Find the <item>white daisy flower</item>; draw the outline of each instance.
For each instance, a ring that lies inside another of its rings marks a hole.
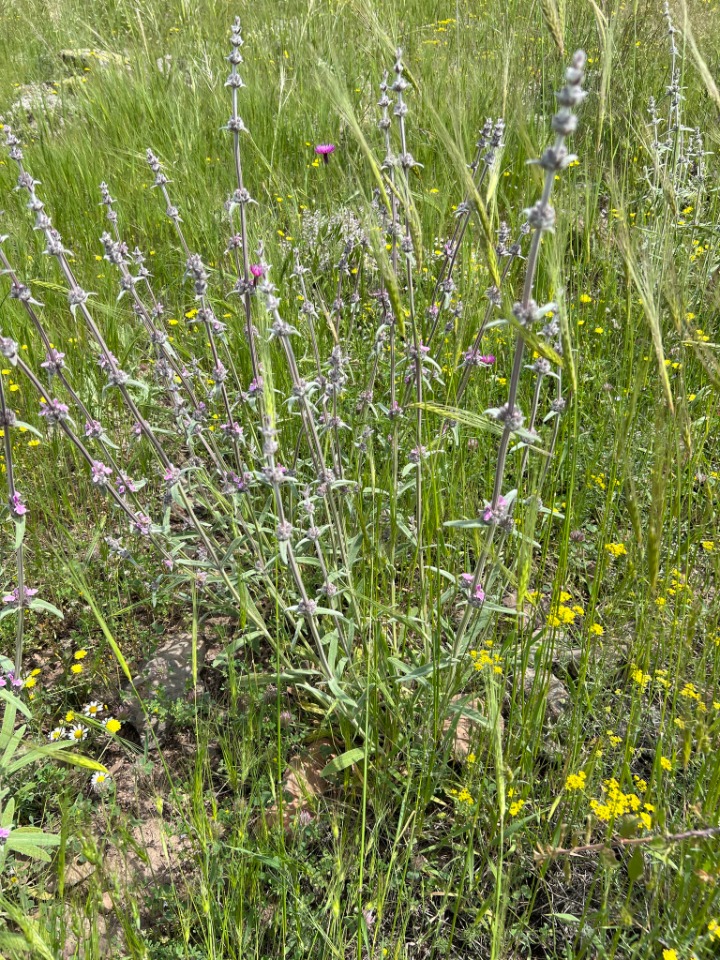
[[[64,727],[60,726],[53,729],[48,735],[48,740],[51,742],[56,742],[64,738],[66,731]]]
[[[86,739],[88,734],[88,730],[83,724],[74,724],[67,733],[68,739],[72,741],[82,741]]]
[[[108,774],[101,772],[95,772],[91,778],[91,787],[94,792],[101,793],[107,790],[112,785],[112,779]]]
[[[93,718],[97,717],[104,711],[104,705],[101,703],[96,701],[92,701],[83,708],[83,712],[85,716]]]

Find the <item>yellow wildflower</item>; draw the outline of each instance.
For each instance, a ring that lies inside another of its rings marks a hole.
[[[569,774],[565,783],[565,790],[571,792],[577,790],[585,790],[587,775],[584,771],[581,771],[577,774]]]
[[[605,545],[605,550],[609,553],[616,558],[627,554],[627,550],[624,544],[620,543],[609,543]]]

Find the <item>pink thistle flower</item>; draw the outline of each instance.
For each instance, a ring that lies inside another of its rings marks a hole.
[[[328,164],[330,155],[335,151],[335,146],[332,144],[319,144],[315,146],[315,153],[322,157],[324,163]]]

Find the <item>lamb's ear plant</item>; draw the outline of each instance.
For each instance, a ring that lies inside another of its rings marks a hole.
[[[7,503],[9,515],[14,525],[14,548],[17,576],[17,586],[3,597],[3,607],[0,611],[0,620],[11,615],[16,616],[16,634],[14,664],[14,676],[19,680],[22,676],[25,621],[25,609],[39,611],[52,614],[62,619],[63,615],[54,605],[37,597],[38,589],[27,586],[25,580],[25,536],[28,508],[16,485],[12,446],[12,430],[19,428],[36,433],[37,429],[18,420],[14,410],[8,405],[4,385],[0,380],[0,420],[4,453],[4,469],[7,485],[8,498]],[[22,299],[29,309],[34,301],[28,289],[18,284],[4,252],[0,246],[0,260],[4,272],[12,275],[11,295]],[[17,345],[11,338],[1,337],[0,342],[0,352],[12,367],[17,365],[19,355]]]
[[[541,198],[526,213],[531,236],[520,299],[512,307],[512,326],[517,331],[507,401],[502,407],[487,409],[484,413],[502,426],[491,496],[475,526],[485,527],[484,544],[473,573],[467,577],[467,599],[464,612],[456,633],[453,648],[453,660],[464,654],[466,632],[483,603],[486,589],[484,578],[496,531],[500,531],[503,544],[514,528],[514,509],[518,497],[522,497],[523,475],[528,453],[539,438],[534,429],[543,377],[550,373],[550,363],[541,356],[531,368],[537,377],[528,428],[524,428],[525,417],[517,404],[528,331],[543,321],[542,335],[558,356],[562,355],[557,303],[552,301],[540,306],[535,299],[535,282],[543,235],[552,231],[555,223],[555,212],[550,202],[555,179],[576,157],[567,150],[565,141],[577,128],[577,117],[574,112],[586,95],[582,87],[586,57],[583,51],[577,51],[566,73],[565,84],[557,95],[559,109],[551,121],[556,137],[553,145],[547,147],[539,160],[533,161],[545,172]],[[513,437],[524,448],[516,487],[503,494],[507,460]],[[559,394],[551,403],[551,413],[557,418],[566,408],[566,401]],[[496,571],[489,574],[495,581]]]
[[[310,332],[315,379],[305,380],[292,343],[299,331],[280,316],[281,303],[260,243],[257,263],[251,263],[248,210],[254,202],[245,184],[240,142],[247,129],[238,114],[242,36],[238,20],[231,31],[230,71],[232,156],[236,183],[225,210],[238,224],[226,251],[235,270],[249,364],[232,357],[226,327],[213,310],[210,274],[200,254],[194,253],[161,160],[149,149],[146,157],[177,238],[198,308],[189,315],[202,325],[209,353],[205,358],[181,359],[163,326],[166,309],[156,294],[142,252],[128,253],[109,186],[101,183],[101,198],[111,230],[101,237],[105,258],[119,272],[118,306],[128,303],[144,328],[154,355],[153,385],[122,370],[90,308],[93,295],[83,289],[27,167],[18,139],[8,127],[5,138],[19,171],[18,188],[27,193],[36,226],[64,277],[71,314],[85,323],[106,381],[101,398],[125,409],[163,480],[160,490],[154,477],[131,480],[115,454],[123,440],[111,441],[97,412],[70,382],[62,353],[52,347],[36,303],[2,254],[14,296],[21,301],[47,352],[48,391],[9,342],[6,350],[41,397],[43,418],[60,429],[90,468],[92,483],[114,502],[136,536],[159,552],[166,580],[185,590],[189,580],[213,602],[238,607],[267,641],[272,637],[252,598],[258,589],[270,592],[292,632],[291,648],[309,632],[319,684],[308,688],[357,730],[355,697],[347,691],[355,684],[353,637],[364,630],[368,613],[358,597],[354,571],[360,534],[350,534],[361,504],[351,505],[362,489],[364,477],[347,475],[354,458],[345,448],[341,406],[348,382],[348,358],[339,342],[344,310],[343,285],[356,246],[363,252],[366,268],[380,280],[378,346],[362,409],[366,409],[378,382],[381,344],[389,343],[388,394],[383,409],[392,426],[390,471],[387,475],[390,518],[391,619],[398,624],[396,559],[411,544],[413,559],[405,573],[419,573],[412,590],[425,612],[418,618],[426,637],[434,631],[426,608],[423,475],[429,453],[424,442],[425,391],[442,387],[439,369],[422,337],[433,338],[444,310],[461,316],[453,274],[484,182],[502,146],[504,123],[487,121],[478,141],[463,201],[429,297],[426,334],[420,305],[419,230],[410,177],[418,165],[409,150],[405,75],[401,52],[397,51],[392,85],[384,78],[380,98],[386,205],[375,207],[390,244],[389,273],[379,244],[375,250],[363,233],[347,235],[337,266],[338,282],[332,308],[324,307],[336,342],[324,364],[304,267],[296,252],[294,274],[302,292],[301,320]],[[527,430],[517,404],[526,341],[557,359],[562,350],[553,302],[539,308],[533,296],[541,236],[553,228],[554,214],[549,202],[555,175],[572,161],[563,141],[575,128],[573,109],[582,99],[583,55],[577,53],[559,97],[561,108],[552,121],[558,138],[538,162],[545,172],[544,190],[520,233],[532,232],[522,296],[513,308],[516,345],[507,403],[484,414],[498,424],[500,441],[492,493],[477,523],[487,531],[474,573],[461,582],[466,604],[449,657],[455,668],[462,660],[465,632],[501,567],[485,575],[497,526],[506,541],[529,454],[537,443],[535,427],[548,360],[542,357],[532,366],[537,378]],[[456,403],[461,401],[492,311],[503,301],[500,288],[491,287],[485,316],[465,357]],[[495,256],[507,261],[497,280],[504,282],[522,247],[501,223]],[[85,420],[85,438],[103,450],[98,460],[78,436],[67,404],[51,393],[57,383]],[[516,489],[502,496],[510,442],[523,454]],[[397,396],[408,399],[413,394],[414,424],[407,465],[400,467],[401,451],[410,440]],[[302,504],[310,525],[298,538],[294,488],[309,469]],[[169,426],[154,425],[146,400],[165,396]],[[282,427],[276,400],[289,374],[288,417]],[[218,404],[224,421],[218,434],[207,430],[208,412]],[[278,341],[287,374],[282,374],[262,338]],[[171,506],[181,513],[187,531],[178,536],[170,527]],[[541,318],[551,318],[542,331],[546,349],[529,328]],[[401,516],[411,485],[414,491],[413,521]],[[151,509],[161,492],[162,522],[151,521]],[[291,671],[292,658],[277,639],[271,641]],[[291,575],[279,590],[274,569],[279,565]],[[405,356],[399,356],[397,331],[408,333]],[[247,392],[239,379],[244,365],[253,376]],[[558,416],[565,402],[558,391],[551,415]],[[397,155],[393,151],[391,109],[397,124]],[[250,563],[239,590],[237,575],[246,559]],[[360,299],[357,269],[350,305]],[[345,651],[341,662],[333,653],[335,640]],[[212,390],[203,393],[199,383],[207,376]],[[404,651],[410,623],[400,630]],[[227,540],[226,524],[238,534]],[[258,312],[260,293],[266,313]],[[118,555],[132,555],[120,545]]]

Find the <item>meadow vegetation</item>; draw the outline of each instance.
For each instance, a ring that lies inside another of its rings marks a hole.
[[[639,0],[262,0],[233,6],[223,0],[5,0],[0,33],[0,424],[3,513],[0,704],[0,953],[10,958],[393,958],[595,958],[704,960],[720,953],[720,601],[718,597],[720,226],[720,2]]]

